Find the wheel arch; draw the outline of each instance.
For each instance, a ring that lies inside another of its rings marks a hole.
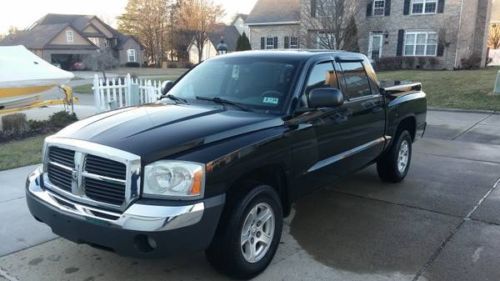
[[[278,194],[280,198],[284,217],[289,216],[291,209],[291,203],[288,190],[288,177],[284,165],[278,164],[269,164],[259,167],[257,167],[239,176],[231,183],[227,193],[227,200],[230,201],[242,192],[247,192],[249,188],[248,182],[254,182],[271,186]]]

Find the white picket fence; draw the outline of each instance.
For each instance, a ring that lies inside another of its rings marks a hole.
[[[113,78],[104,80],[96,75],[94,76],[93,87],[94,99],[96,108],[100,112],[108,111],[117,108],[155,102],[161,95],[161,81],[132,78],[130,74],[123,78]]]

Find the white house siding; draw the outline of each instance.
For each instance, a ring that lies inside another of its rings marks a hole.
[[[217,50],[209,40],[207,40],[204,45],[202,55],[202,61],[215,56],[217,55]],[[190,63],[196,64],[199,62],[199,58],[198,49],[195,44],[191,44],[188,50],[189,54],[189,59]]]

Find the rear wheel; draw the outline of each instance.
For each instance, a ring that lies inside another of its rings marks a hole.
[[[386,153],[386,154],[379,159],[377,163],[377,169],[379,177],[384,181],[389,182],[399,182],[403,180],[406,176],[408,172],[410,166],[412,153],[412,139],[410,133],[406,130],[402,130],[397,136],[390,149]]]
[[[234,202],[228,202],[228,206],[225,210],[213,241],[206,252],[207,259],[217,270],[234,278],[243,279],[248,279],[257,275],[265,269],[271,261],[274,256],[278,246],[281,235],[283,218],[282,211],[281,202],[277,193],[272,187],[266,185],[252,184],[247,193],[234,199]]]

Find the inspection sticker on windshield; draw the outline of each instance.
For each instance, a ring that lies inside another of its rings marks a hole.
[[[279,98],[273,97],[264,97],[263,99],[263,103],[277,105],[279,102]]]

